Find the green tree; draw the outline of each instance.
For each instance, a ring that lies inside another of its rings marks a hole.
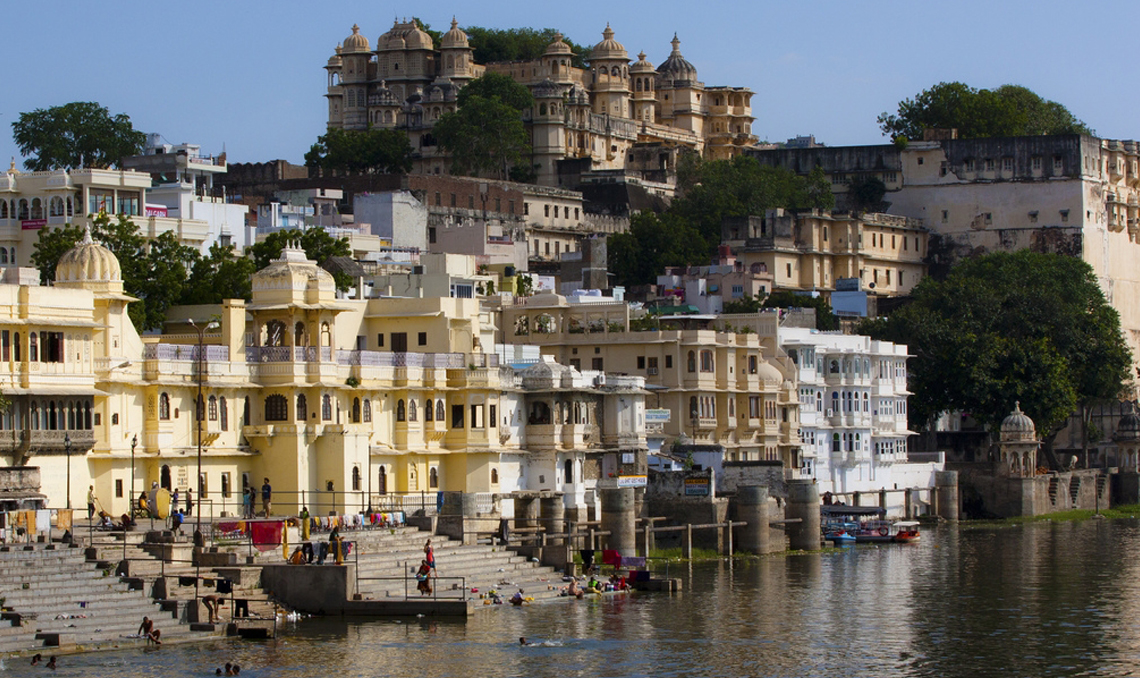
[[[787,290],[772,293],[764,302],[763,308],[811,308],[815,310],[816,324],[816,329],[823,331],[834,331],[840,328],[839,318],[834,313],[828,301],[822,297],[814,297],[800,294]]]
[[[534,104],[528,89],[504,75],[491,73],[469,82],[459,94],[457,111],[443,114],[432,129],[441,147],[450,154],[452,174],[479,175],[489,174],[500,179],[509,179],[512,167],[524,165],[530,154],[529,136],[522,121],[522,111]]]
[[[352,250],[347,238],[333,238],[322,228],[311,228],[304,230],[289,229],[271,233],[262,241],[246,248],[246,254],[253,259],[256,270],[261,270],[280,257],[282,251],[288,242],[299,241],[308,258],[319,264],[334,256],[352,256]],[[334,273],[338,290],[345,291],[354,283],[350,277],[342,273]]]
[[[912,426],[925,426],[942,410],[966,411],[994,430],[1018,400],[1046,441],[1046,453],[1052,465],[1051,440],[1074,411],[1119,398],[1130,375],[1131,355],[1123,337],[1117,313],[1107,303],[1089,264],[1073,257],[1022,251],[1014,253],[996,253],[963,261],[942,281],[926,278],[913,291],[913,302],[884,319],[866,323],[863,329],[874,337],[904,343],[915,356],[910,365],[910,385],[914,394],[908,406]]]
[[[180,244],[173,232],[167,232],[147,242],[129,216],[118,214],[114,219],[106,213],[101,213],[92,220],[91,233],[93,239],[111,251],[119,261],[125,293],[140,299],[129,307],[128,314],[138,330],[143,331],[161,327],[167,310],[180,299],[187,274],[199,255],[194,249]],[[83,239],[83,230],[72,225],[63,228],[41,230],[31,259],[40,269],[42,282],[46,284],[54,279],[59,258]]]
[[[61,228],[44,228],[40,230],[30,259],[40,272],[40,281],[42,285],[50,285],[55,279],[57,263],[64,254],[82,240],[84,229],[68,224]]]
[[[538,59],[555,39],[556,30],[549,28],[538,30],[531,28],[495,29],[474,26],[463,28],[474,51],[473,55],[475,62],[481,64],[509,61],[528,61]],[[586,67],[589,56],[589,49],[576,44],[563,35],[563,40],[575,54],[572,60],[573,65],[580,68]]]
[[[199,258],[194,262],[188,279],[182,290],[181,303],[190,305],[201,304],[219,304],[225,299],[244,299],[248,301],[252,300],[252,276],[256,269],[253,259],[237,254],[234,246],[230,245],[223,246],[216,243],[210,247],[209,256]]]
[[[859,176],[848,183],[848,205],[851,209],[862,212],[885,212],[890,203],[883,200],[887,190],[883,181],[875,176]]]
[[[920,93],[913,98],[899,102],[897,114],[883,113],[877,119],[885,136],[921,139],[926,128],[956,128],[960,138],[1068,134],[1072,133],[1093,134],[1092,130],[1059,103],[1045,100],[1025,87],[1006,84],[994,90],[976,89],[960,82],[942,82]]]
[[[73,102],[64,105],[22,113],[12,125],[14,140],[22,155],[28,156],[23,165],[29,171],[83,168],[105,168],[117,166],[123,157],[141,153],[146,135],[134,129],[127,114],[110,115],[108,109],[93,102]]]
[[[310,167],[352,174],[397,173],[408,173],[412,167],[412,150],[406,134],[393,129],[371,129],[367,131],[344,130],[339,128],[330,128],[325,134],[321,135],[305,156],[305,164]]]
[[[754,297],[750,294],[746,294],[741,298],[728,301],[723,304],[723,314],[732,314],[757,313],[763,306],[763,299],[760,297]]]
[[[684,265],[706,260],[709,252],[709,244],[691,223],[680,217],[668,213],[660,215],[644,212],[633,215],[628,232],[612,234],[607,240],[609,270],[615,273],[615,284],[629,286],[648,283],[664,272],[665,266]]]

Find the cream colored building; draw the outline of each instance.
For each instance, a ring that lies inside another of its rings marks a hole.
[[[929,234],[919,219],[876,213],[831,213],[819,210],[796,213],[771,208],[762,216],[726,220],[722,230],[722,243],[730,247],[746,270],[773,275],[774,289],[833,291],[838,279],[856,278],[861,280],[864,287],[880,295],[900,295],[909,293],[925,274]]]
[[[406,129],[415,152],[414,172],[434,174],[447,173],[447,158],[436,145],[430,129],[439,117],[456,109],[456,95],[463,85],[486,72],[502,73],[531,89],[536,105],[523,115],[531,134],[533,158],[541,185],[558,186],[558,162],[564,159],[589,158],[591,170],[623,170],[634,144],[661,143],[693,149],[712,159],[731,158],[758,140],[752,133],[751,89],[739,87],[707,87],[699,81],[696,68],[681,55],[679,39],[674,35],[670,55],[655,68],[642,52],[634,63],[607,23],[602,40],[591,48],[588,68],[574,67],[572,50],[559,34],[542,56],[534,61],[476,64],[468,37],[454,21],[436,49],[430,36],[411,22],[398,22],[377,39],[375,51],[356,25],[327,63],[328,127],[361,130],[371,127]]]
[[[150,174],[127,170],[80,169],[24,173],[13,166],[0,176],[0,265],[29,266],[41,229],[86,224],[102,211],[113,217],[120,214],[130,216],[145,238],[152,238],[171,231],[184,244],[200,250],[204,244],[218,236],[207,221],[149,214],[146,209],[146,195],[152,184]]]
[[[800,469],[799,404],[794,384],[795,370],[787,358],[776,358],[775,326],[767,334],[722,332],[711,329],[669,329],[667,320],[659,331],[634,331],[628,304],[603,297],[567,297],[541,293],[503,310],[504,333],[514,342],[534,344],[558,362],[576,368],[643,376],[651,394],[647,400],[649,407],[671,409],[672,416],[663,433],[671,439],[683,435],[698,443],[724,445],[727,461],[781,460],[788,469]]]
[[[39,465],[49,505],[84,507],[87,486],[93,486],[102,508],[118,516],[139,493],[156,485],[184,493],[191,487],[204,515],[239,514],[243,487],[271,479],[275,515],[293,514],[303,505],[315,514],[375,507],[435,510],[438,492],[468,492],[490,507],[493,493],[555,488],[565,493],[567,508],[589,515],[606,460],[621,452],[644,452],[644,381],[631,377],[617,378],[605,394],[593,388],[598,376],[552,365],[560,376],[553,380],[498,365],[495,318],[477,299],[453,297],[338,299],[332,277],[292,245],[253,278],[253,301],[171,308],[163,335],[140,337],[129,320],[119,264],[112,253],[89,238],[61,258],[54,287],[40,287],[35,269],[10,269],[0,289],[0,389],[14,404],[0,419],[0,448],[8,465]],[[541,401],[561,417],[531,430],[525,422]]]

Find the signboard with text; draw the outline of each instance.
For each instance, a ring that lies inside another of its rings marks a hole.
[[[696,477],[694,478],[686,478],[684,482],[685,489],[684,494],[687,496],[709,496],[710,483],[708,477]]]
[[[671,418],[671,410],[663,408],[658,409],[654,408],[646,409],[646,424],[663,423],[668,423]]]
[[[643,475],[638,475],[636,476],[619,476],[617,479],[617,487],[621,488],[630,487],[647,487],[647,476]]]
[[[39,230],[47,225],[47,219],[28,219],[20,221],[22,230]]]

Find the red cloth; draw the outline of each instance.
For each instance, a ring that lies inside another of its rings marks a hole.
[[[621,565],[621,557],[619,551],[615,550],[610,550],[603,550],[602,557],[602,563],[609,565]]]
[[[258,521],[250,524],[251,530],[251,537],[254,547],[261,551],[270,551],[281,545],[284,526],[284,521]]]
[[[217,524],[218,529],[220,532],[227,533],[231,532],[238,531],[241,523],[234,521],[236,522],[221,522]]]

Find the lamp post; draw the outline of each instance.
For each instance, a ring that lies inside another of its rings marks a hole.
[[[201,531],[201,513],[203,500],[202,467],[202,425],[205,414],[205,404],[203,396],[204,369],[205,365],[204,331],[215,329],[220,325],[215,321],[211,321],[204,326],[199,326],[192,319],[188,322],[196,331],[198,335],[198,355],[196,412],[197,438],[197,477],[198,495],[194,541],[195,546],[204,547],[204,537]]]
[[[71,440],[69,434],[65,432],[64,442],[66,461],[66,496],[66,508],[71,510],[70,475],[70,458]]]
[[[133,514],[134,504],[134,489],[136,485],[135,480],[135,452],[138,442],[137,434],[135,434],[132,439],[131,444],[131,479],[130,490],[128,494],[128,502],[129,506],[128,511],[129,516]]]

